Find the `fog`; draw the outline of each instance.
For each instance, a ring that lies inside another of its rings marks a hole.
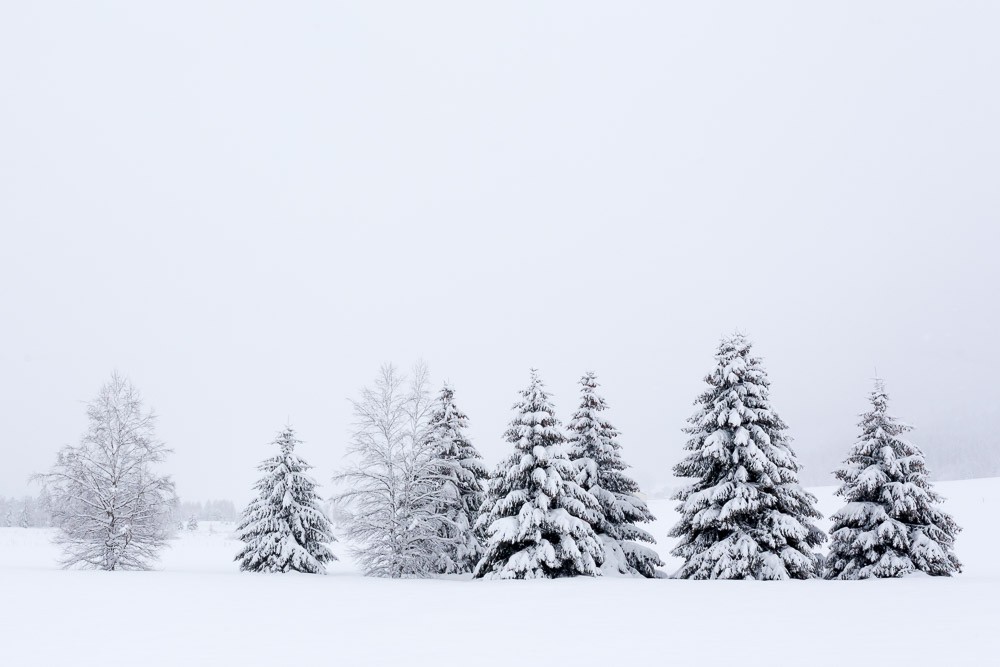
[[[352,422],[348,398],[373,379],[380,363],[427,361],[435,382],[450,381],[471,421],[474,441],[492,465],[508,450],[501,436],[531,367],[539,368],[565,421],[577,403],[576,381],[585,370],[596,370],[635,476],[649,491],[669,485],[686,436],[681,432],[721,335],[738,329],[751,336],[771,375],[774,406],[789,425],[807,484],[824,483],[853,440],[874,374],[886,379],[896,415],[910,423],[938,478],[1000,475],[1000,364],[996,352],[1000,191],[1000,6],[994,3],[848,2],[818,7],[794,3],[371,3],[5,2],[0,14],[0,496],[29,492],[28,479],[85,429],[84,406],[115,368],[131,378],[160,416],[159,435],[175,450],[168,465],[183,499],[247,498],[271,439],[287,421],[295,425],[321,482],[340,466]]]

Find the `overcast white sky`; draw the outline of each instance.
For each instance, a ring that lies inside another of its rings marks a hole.
[[[1000,239],[1000,3],[990,2],[719,3],[715,2],[267,3],[263,2],[9,2],[0,9],[0,496],[25,493],[27,476],[50,465],[59,446],[80,438],[85,404],[115,367],[131,377],[160,415],[159,434],[176,451],[168,465],[184,498],[246,498],[273,435],[290,418],[322,482],[340,465],[351,424],[347,398],[372,379],[381,362],[427,360],[436,381],[451,380],[472,422],[475,441],[492,465],[507,451],[501,434],[531,366],[539,367],[565,420],[576,404],[576,380],[588,368],[598,372],[636,476],[648,489],[667,483],[684,439],[682,428],[720,335],[738,328],[751,335],[771,374],[775,407],[790,425],[809,482],[822,481],[852,442],[875,368],[888,382],[896,414],[918,426],[912,437],[952,474],[1000,474],[997,244]]]

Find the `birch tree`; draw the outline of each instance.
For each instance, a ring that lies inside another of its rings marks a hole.
[[[346,535],[352,544],[351,553],[367,575],[393,578],[430,576],[436,572],[439,555],[452,550],[448,517],[439,513],[438,508],[448,500],[443,494],[441,467],[428,431],[434,403],[428,389],[428,372],[425,366],[418,364],[409,382],[392,364],[381,368],[373,386],[364,388],[359,399],[354,401],[355,429],[347,452],[355,459],[333,479],[344,490],[334,498],[342,516]]]
[[[149,569],[170,535],[170,518],[176,499],[172,480],[156,470],[170,451],[155,435],[155,414],[145,408],[140,394],[127,378],[115,373],[87,407],[88,427],[79,444],[65,446],[58,453],[56,463],[49,472],[35,476],[47,494],[52,524],[58,529],[56,541],[63,549],[62,565],[106,570]]]

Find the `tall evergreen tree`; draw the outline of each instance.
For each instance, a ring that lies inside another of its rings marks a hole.
[[[488,479],[488,472],[482,457],[464,432],[468,425],[468,417],[455,405],[453,388],[446,384],[439,394],[436,405],[429,422],[429,435],[439,465],[444,502],[439,511],[448,518],[441,528],[451,545],[440,554],[438,565],[440,573],[459,573],[472,572],[483,554],[483,549],[473,527],[483,501],[484,490]]]
[[[317,484],[306,472],[312,467],[294,453],[296,445],[300,443],[291,427],[287,427],[279,433],[273,444],[279,447],[279,454],[262,462],[258,469],[265,474],[255,485],[258,495],[245,510],[237,530],[240,539],[245,544],[236,557],[242,571],[263,572],[282,572],[294,571],[319,574],[325,571],[324,564],[337,559],[326,545],[335,541],[330,523],[321,506],[321,500],[316,491]]]
[[[603,558],[603,548],[591,525],[597,518],[600,506],[596,499],[575,482],[575,466],[568,456],[565,440],[544,387],[536,372],[532,371],[531,382],[514,408],[516,413],[504,437],[516,450],[493,472],[487,501],[483,507],[478,521],[489,536],[486,552],[475,571],[475,577],[503,579],[553,578],[581,575],[598,575]]]
[[[870,396],[872,408],[861,416],[861,437],[835,475],[843,483],[836,493],[846,501],[846,505],[832,516],[832,542],[825,575],[829,579],[856,579],[896,577],[916,571],[945,576],[961,571],[961,565],[953,552],[954,539],[960,529],[952,518],[937,507],[943,500],[931,487],[923,454],[919,448],[901,436],[912,429],[887,413],[888,397],[882,380],[877,380]]]
[[[606,401],[596,392],[598,385],[595,374],[589,371],[581,378],[581,404],[568,425],[570,454],[579,467],[577,482],[600,503],[600,511],[593,527],[604,543],[607,559],[611,561],[609,542],[621,549],[628,571],[647,577],[656,577],[656,567],[664,565],[655,551],[636,542],[655,544],[655,539],[646,531],[634,525],[656,520],[645,503],[638,495],[639,485],[624,472],[628,466],[622,461],[619,433],[601,414],[607,409]]]
[[[690,437],[684,448],[690,453],[673,469],[676,476],[697,478],[693,484],[679,491],[673,498],[682,502],[678,509],[682,518],[672,529],[670,535],[681,539],[672,553],[685,561],[677,576],[692,579],[804,579],[819,575],[820,558],[813,549],[825,540],[825,534],[810,521],[821,517],[815,507],[816,499],[798,484],[799,466],[786,433],[787,426],[771,408],[769,400],[769,381],[759,358],[752,354],[750,342],[740,333],[723,339],[718,349],[715,368],[705,379],[709,388],[696,399],[697,410],[685,431]]]

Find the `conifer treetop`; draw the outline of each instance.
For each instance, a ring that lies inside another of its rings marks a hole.
[[[877,500],[872,494],[881,494],[884,483],[904,484],[910,489],[926,489],[928,473],[922,452],[902,435],[912,430],[912,426],[899,421],[888,413],[888,396],[884,380],[876,378],[870,395],[871,409],[861,415],[861,421],[857,424],[863,433],[843,465],[834,472],[835,476],[842,481],[851,483],[840,488],[837,493],[849,500]]]
[[[605,447],[615,450],[621,449],[616,439],[621,433],[599,414],[608,408],[604,398],[596,392],[599,386],[594,371],[587,371],[579,382],[581,386],[580,405],[567,427],[574,435],[576,440],[595,444],[593,454],[606,456]]]
[[[544,384],[539,377],[536,369],[531,369],[531,378],[529,386],[521,392],[522,398],[514,404],[515,416],[505,435],[506,439],[522,452],[533,452],[539,444],[550,446],[561,444],[565,439],[559,428],[559,422],[554,413],[549,394],[544,390]]]

